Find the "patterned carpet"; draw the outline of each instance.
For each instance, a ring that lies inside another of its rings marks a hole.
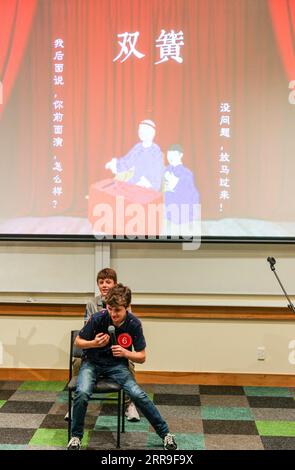
[[[187,385],[149,385],[142,385],[157,406],[160,412],[169,424],[170,432],[175,433],[179,450],[295,450],[295,389],[289,388]],[[40,382],[26,381],[22,382],[2,381],[0,385],[0,450],[33,449],[65,449],[67,442],[67,423],[63,420],[67,409],[67,394],[65,382]],[[116,405],[109,401],[91,401],[88,407],[83,445],[84,449],[114,449],[116,445]],[[121,448],[132,450],[140,449],[151,450],[162,450],[162,442],[143,416],[139,423],[130,423],[126,420],[126,431],[121,438]]]

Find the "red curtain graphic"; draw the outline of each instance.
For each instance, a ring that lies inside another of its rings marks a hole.
[[[0,37],[0,77],[3,87],[3,103],[0,107],[0,115],[9,98],[15,80],[24,54],[36,7],[36,0],[1,0],[0,5],[0,16],[1,20]]]
[[[273,26],[276,36],[280,53],[285,69],[288,80],[295,80],[295,4],[294,0],[269,0],[269,5]]]
[[[277,87],[276,95],[270,97],[269,90],[284,82],[285,74],[277,49],[267,1],[229,0],[65,0],[20,1],[6,0],[0,2],[0,8],[7,21],[0,19],[0,67],[5,92],[10,94],[9,104],[5,105],[0,128],[1,149],[0,170],[1,177],[0,196],[5,202],[1,208],[1,217],[61,215],[87,217],[87,195],[91,184],[111,175],[104,167],[111,158],[123,156],[138,141],[137,128],[141,119],[153,119],[157,128],[155,141],[165,155],[170,144],[181,144],[184,149],[184,163],[194,174],[201,197],[203,218],[217,219],[221,217],[278,218],[294,217],[288,202],[292,189],[285,177],[286,173],[295,174],[294,162],[285,156],[295,151],[294,142],[290,140],[290,117],[282,106],[286,99],[286,89],[282,86]],[[55,90],[52,70],[53,42],[57,37],[64,40],[64,64],[62,97],[64,101],[63,144],[61,155],[63,167],[63,192],[57,209],[52,208],[52,171],[54,152],[52,144],[52,106]],[[220,135],[220,105],[223,101],[231,104],[231,136],[228,147],[231,156],[230,197],[223,214],[219,213],[219,155],[222,142]],[[184,31],[184,44],[181,51],[183,64],[171,59],[159,65],[159,50],[155,47],[161,31]],[[124,62],[114,60],[120,51],[118,34],[140,32],[135,48],[145,55],[141,60],[132,55]],[[293,23],[288,20],[288,32],[283,35],[286,58],[290,50],[291,24],[294,24],[294,2],[277,1],[270,7],[282,13],[287,3],[293,16]],[[293,66],[289,60],[288,71]]]

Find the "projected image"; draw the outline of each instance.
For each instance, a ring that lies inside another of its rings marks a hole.
[[[156,190],[160,190],[163,170],[163,160],[161,151],[158,145],[153,142],[155,135],[155,125],[153,121],[149,120],[144,120],[140,122],[138,130],[138,136],[141,142],[136,144],[128,153],[127,155],[118,159],[114,158],[106,164],[105,168],[109,169],[121,179],[120,176],[131,184],[134,184],[146,188],[152,188]]]
[[[200,203],[200,197],[194,181],[194,176],[190,170],[183,165],[183,149],[179,144],[169,146],[167,154],[168,165],[165,169],[164,176],[164,198],[165,206],[164,219],[166,223],[163,233],[172,234],[198,234],[198,224],[200,220],[200,215],[199,211]]]
[[[295,237],[295,204],[293,196],[295,161],[294,119],[295,115],[295,71],[293,38],[295,33],[295,2],[286,0],[209,0],[86,0],[1,0],[0,5],[0,111],[1,173],[0,237],[52,235],[94,236],[100,239],[153,237],[218,237],[283,238]]]

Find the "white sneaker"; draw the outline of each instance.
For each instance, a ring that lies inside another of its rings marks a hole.
[[[165,451],[166,450],[175,450],[177,449],[177,445],[175,440],[175,436],[173,434],[169,433],[164,437],[163,442]]]
[[[67,450],[79,450],[81,446],[81,442],[79,438],[77,437],[72,437],[69,442],[67,446]]]
[[[125,411],[125,416],[126,416],[128,421],[135,422],[136,422],[140,421],[140,417],[138,412],[136,408],[134,403],[132,401],[128,406],[126,412]]]

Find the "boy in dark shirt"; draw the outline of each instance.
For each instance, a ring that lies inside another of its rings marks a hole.
[[[87,323],[91,316],[101,310],[106,308],[105,298],[110,289],[117,284],[117,274],[115,270],[111,268],[104,268],[98,272],[97,277],[97,285],[99,289],[99,295],[95,297],[92,301],[88,302],[85,309],[84,322]],[[128,421],[136,422],[140,421],[140,417],[135,405],[127,395],[126,398],[126,408],[125,415]],[[75,358],[73,364],[73,376],[78,376],[79,371],[81,362],[81,358]],[[129,360],[129,368],[134,378],[135,378],[135,368],[133,362]],[[64,419],[67,421],[68,419],[68,412],[67,412]],[[129,305],[127,309],[131,311],[131,307]]]
[[[178,449],[173,435],[169,433],[168,426],[153,403],[135,381],[128,367],[128,361],[130,360],[136,363],[144,363],[146,358],[145,353],[146,344],[140,320],[127,310],[131,302],[131,290],[119,283],[109,291],[106,297],[107,309],[93,315],[80,332],[76,339],[76,346],[83,348],[82,364],[80,369],[74,401],[71,434],[72,436],[68,444],[68,450],[79,450],[84,430],[84,422],[88,403],[96,378],[100,375],[111,378],[121,385],[125,391],[154,428],[163,441],[165,449],[170,450]],[[108,330],[109,325],[114,325],[118,344],[112,346]]]

